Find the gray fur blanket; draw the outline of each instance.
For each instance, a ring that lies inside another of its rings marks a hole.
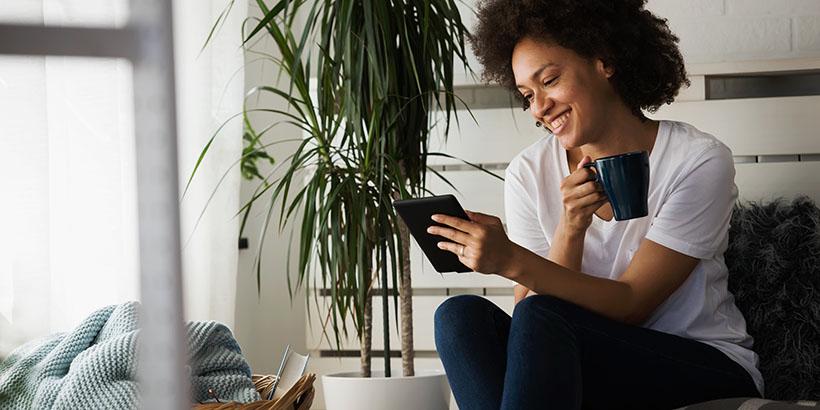
[[[735,206],[729,233],[729,247],[725,255],[729,273],[729,289],[735,295],[737,305],[746,318],[748,331],[754,338],[754,349],[760,357],[760,368],[766,384],[766,398],[778,400],[820,399],[820,211],[811,199],[799,196],[790,203],[781,199],[768,203],[750,203]]]

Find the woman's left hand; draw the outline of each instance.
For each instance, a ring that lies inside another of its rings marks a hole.
[[[449,251],[457,255],[461,263],[477,272],[505,276],[513,259],[513,255],[516,245],[507,237],[500,219],[497,217],[476,212],[466,211],[470,220],[439,214],[433,215],[432,220],[447,226],[430,226],[426,232],[441,236],[453,242],[447,242],[443,241],[438,243],[439,248]]]

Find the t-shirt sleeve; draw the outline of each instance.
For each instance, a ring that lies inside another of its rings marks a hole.
[[[661,245],[681,253],[701,259],[711,258],[720,248],[726,237],[734,204],[737,198],[737,188],[734,182],[735,172],[731,150],[721,144],[715,144],[705,149],[686,166],[672,185],[666,199],[662,204],[649,229],[646,238]]]
[[[549,246],[541,226],[536,209],[537,209],[535,198],[531,194],[537,192],[534,186],[527,186],[534,184],[533,178],[523,178],[519,167],[512,163],[505,172],[504,195],[504,200],[507,234],[511,241],[545,258],[549,252]]]

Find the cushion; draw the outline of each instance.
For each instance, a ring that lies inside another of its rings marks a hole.
[[[760,357],[759,367],[765,380],[765,397],[774,400],[820,399],[820,210],[808,197],[798,197],[790,202],[780,199],[767,203],[739,203],[735,207],[729,232],[729,245],[725,257],[729,273],[729,290],[736,296],[736,304],[745,316],[748,331],[754,338],[754,349]]]

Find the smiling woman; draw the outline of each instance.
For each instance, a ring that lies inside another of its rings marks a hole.
[[[763,383],[743,317],[727,289],[727,269],[722,256],[727,247],[729,219],[737,196],[731,150],[718,139],[683,122],[649,120],[644,114],[672,101],[687,80],[677,41],[664,20],[645,10],[643,0],[491,0],[480,3],[472,47],[484,68],[483,79],[507,86],[548,134],[513,158],[506,171],[505,192],[506,232],[497,217],[469,212],[470,221],[441,215],[433,232],[449,240],[439,246],[457,255],[462,263],[479,272],[500,275],[516,282],[516,307],[511,317],[481,296],[456,296],[445,301],[436,312],[436,344],[456,399],[462,408],[672,408],[717,398],[762,395]],[[612,208],[589,164],[596,159],[645,150],[649,161],[648,217],[614,221]]]
[[[515,48],[523,38],[530,37],[562,46],[586,60],[601,59],[617,73],[611,82],[613,88],[637,117],[643,117],[641,109],[655,110],[664,104],[672,102],[683,84],[689,85],[682,56],[677,46],[678,38],[672,33],[664,20],[644,8],[645,0],[601,1],[515,1],[507,0],[482,2],[481,14],[493,20],[482,20],[474,31],[473,49],[484,70],[482,76],[485,81],[497,83],[516,92],[516,76],[510,63]],[[513,93],[520,99],[525,100],[522,93]],[[525,109],[529,105],[524,101]]]

